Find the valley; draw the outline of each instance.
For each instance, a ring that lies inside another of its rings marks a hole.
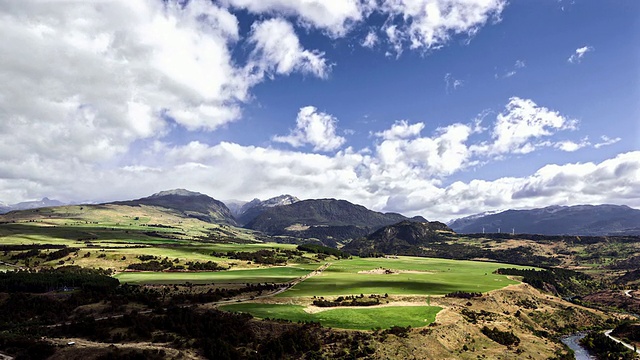
[[[273,227],[260,225],[263,230],[239,227],[229,209],[205,195],[183,191],[170,191],[153,195],[150,200],[91,205],[73,205],[15,211],[0,216],[0,311],[0,352],[32,358],[47,354],[53,358],[73,358],[74,353],[60,345],[72,341],[82,345],[83,358],[138,356],[149,358],[385,358],[426,358],[569,359],[572,352],[560,342],[560,336],[588,330],[598,332],[614,328],[627,337],[634,337],[628,324],[640,303],[630,290],[637,289],[639,279],[635,274],[640,244],[636,236],[596,236],[500,234],[457,234],[444,224],[395,214],[382,214],[334,200],[294,201],[287,197],[284,205],[263,206],[252,223],[269,224],[267,213],[275,220]],[[367,233],[346,239],[345,227]],[[281,207],[293,207],[275,217]],[[214,319],[225,327],[211,326]]]

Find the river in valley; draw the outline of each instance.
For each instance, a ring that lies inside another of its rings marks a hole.
[[[580,345],[579,341],[586,336],[586,333],[578,333],[567,336],[561,338],[562,343],[566,345],[574,351],[575,357],[576,360],[596,360],[595,356],[590,355],[586,349]]]

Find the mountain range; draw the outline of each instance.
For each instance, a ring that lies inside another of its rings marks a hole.
[[[6,213],[11,211],[32,209],[46,207],[61,206],[65,204],[57,200],[53,200],[45,197],[40,200],[22,202],[14,204],[8,205],[9,204],[0,203],[0,214]]]
[[[207,195],[182,189],[175,189],[160,192],[140,199],[113,202],[106,204],[136,206],[153,206],[171,210],[180,216],[191,217],[207,222],[233,225],[259,231],[268,235],[289,238],[318,239],[327,245],[334,246],[347,240],[363,238],[383,227],[404,221],[428,223],[423,217],[408,218],[400,214],[376,212],[344,200],[326,199],[300,200],[292,195],[283,195],[262,201],[257,199],[247,202],[229,202],[229,206]],[[449,223],[450,230],[460,233],[508,233],[554,235],[590,235],[595,236],[618,235],[640,235],[640,210],[618,205],[579,205],[575,206],[556,206],[527,210],[511,210],[483,213],[457,219]],[[65,205],[60,201],[44,198],[37,201],[31,201],[10,205],[0,203],[0,213],[16,210],[22,210]]]
[[[527,210],[508,210],[492,214],[470,216],[453,221],[448,225],[458,233],[481,233],[512,232],[526,234],[557,235],[589,235],[594,236],[617,235],[640,235],[640,211],[623,205],[578,205],[576,206],[556,206]]]
[[[263,232],[270,235],[279,236],[287,236],[305,238],[315,238],[330,246],[336,246],[338,242],[364,236],[384,226],[407,220],[418,222],[426,222],[424,218],[420,217],[408,218],[398,213],[381,213],[370,210],[360,205],[356,205],[344,200],[328,199],[302,200],[288,205],[272,207],[267,209],[245,225],[245,227]]]

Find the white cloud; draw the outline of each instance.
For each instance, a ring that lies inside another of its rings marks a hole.
[[[640,152],[630,152],[599,163],[584,163],[544,166],[530,176],[500,178],[492,181],[474,180],[443,185],[443,178],[475,164],[486,155],[470,151],[475,144],[471,135],[486,131],[477,124],[455,124],[441,128],[428,135],[422,135],[425,124],[399,121],[386,130],[375,134],[377,142],[371,151],[347,148],[329,155],[234,144],[225,142],[213,146],[194,141],[185,145],[171,145],[158,141],[149,144],[136,160],[122,167],[100,168],[72,161],[40,162],[36,154],[19,163],[2,164],[3,177],[0,181],[0,197],[6,202],[48,196],[65,200],[105,200],[135,198],[168,188],[183,187],[209,194],[217,198],[264,198],[284,193],[292,193],[302,198],[332,197],[345,199],[381,211],[396,211],[409,215],[423,215],[429,219],[443,220],[491,209],[538,207],[552,204],[567,205],[583,203],[619,203],[640,207]],[[333,148],[337,145],[325,140],[336,138],[335,118],[310,107],[301,109],[297,128],[286,139],[296,144],[302,143],[317,147]],[[507,110],[496,118],[496,124],[500,123],[500,116],[510,116]],[[156,163],[143,160],[148,158],[163,160]],[[563,142],[548,140],[549,145]]]
[[[364,40],[361,43],[362,46],[368,48],[373,48],[377,44],[379,40],[377,34],[373,31],[369,31],[366,36]]]
[[[311,51],[302,48],[292,25],[284,19],[271,19],[265,21],[253,24],[249,42],[256,45],[251,55],[253,67],[260,72],[265,72],[269,74],[282,74],[287,75],[293,72],[309,73],[322,78],[327,76],[330,67],[327,63],[323,53],[317,50]]]
[[[444,220],[492,209],[541,207],[552,204],[569,205],[588,203],[617,203],[640,207],[640,152],[624,153],[600,163],[580,163],[544,166],[530,176],[501,178],[490,181],[480,180],[460,181],[444,186],[404,162],[401,154],[396,158],[401,161],[394,166],[385,162],[387,153],[364,154],[347,149],[330,156],[227,143],[211,146],[195,142],[184,146],[164,147],[157,150],[164,162],[156,167],[134,166],[118,169],[94,171],[91,177],[68,177],[61,179],[65,184],[40,185],[30,182],[22,182],[19,187],[6,187],[0,180],[2,198],[11,200],[10,193],[23,195],[47,193],[63,199],[70,197],[92,199],[98,194],[106,199],[120,198],[124,199],[145,196],[153,192],[179,186],[209,194],[217,198],[234,197],[238,198],[267,197],[285,193],[292,193],[301,198],[316,198],[329,197],[342,198],[381,211],[398,211],[407,215],[422,215],[431,220]],[[452,138],[457,130],[451,129],[441,132]]]
[[[422,51],[442,47],[456,35],[471,36],[502,12],[506,2],[494,0],[394,0],[375,3],[371,1],[269,0],[259,1],[235,0],[213,3],[203,0],[184,2],[147,0],[98,2],[52,2],[26,1],[0,3],[0,82],[12,85],[0,87],[0,199],[8,203],[47,196],[64,200],[107,200],[140,197],[166,188],[185,187],[221,198],[271,197],[286,192],[305,198],[340,197],[380,210],[393,210],[442,219],[453,214],[466,214],[481,209],[544,205],[551,203],[617,201],[640,205],[638,152],[624,154],[599,164],[572,164],[543,167],[531,177],[463,182],[443,186],[443,179],[470,166],[502,156],[533,151],[545,145],[570,152],[583,143],[555,138],[559,131],[575,129],[575,121],[526,99],[512,98],[506,108],[486,130],[478,124],[453,124],[424,135],[426,123],[395,122],[389,129],[378,132],[371,147],[357,151],[344,147],[346,140],[339,131],[336,118],[309,106],[301,109],[291,134],[274,137],[274,141],[334,153],[326,155],[228,143],[171,145],[162,138],[178,125],[189,131],[213,130],[240,119],[243,105],[251,99],[251,89],[267,77],[300,73],[326,78],[332,68],[322,52],[303,48],[292,24],[321,30],[333,37],[343,37],[373,12],[390,17],[381,30],[357,41],[373,45],[373,35],[390,44],[396,56],[408,47]],[[240,33],[237,17],[223,7],[226,3],[260,15],[247,37]],[[238,49],[249,55],[247,64],[231,56]],[[597,148],[620,140],[603,137]],[[491,138],[481,142],[471,137],[490,134]],[[453,90],[460,85],[451,77]],[[572,194],[584,192],[584,199]]]
[[[233,66],[228,47],[238,39],[237,18],[225,10],[202,1],[193,1],[183,8],[172,3],[113,1],[107,6],[100,2],[69,3],[30,1],[0,4],[0,82],[13,85],[0,88],[0,105],[4,115],[0,142],[9,149],[0,156],[5,161],[20,161],[28,154],[37,153],[41,160],[56,159],[63,161],[100,161],[125,152],[129,144],[137,139],[162,135],[168,127],[163,115],[173,116],[177,123],[191,129],[213,129],[239,118],[239,107],[247,98],[251,83],[244,75],[242,69]]]
[[[300,109],[296,122],[296,128],[292,130],[288,136],[274,136],[272,141],[284,143],[287,143],[294,147],[300,147],[308,144],[312,146],[314,151],[332,151],[337,149],[343,145],[347,140],[343,137],[336,135],[336,129],[337,119],[330,115],[322,112],[318,112],[316,108],[312,106],[308,106]]]
[[[620,141],[621,139],[620,137],[612,138],[603,135],[602,137],[601,135],[601,142],[595,144],[594,147],[597,149],[601,147],[611,145],[616,143]]]
[[[580,63],[587,52],[591,52],[595,50],[593,47],[589,46],[585,46],[583,47],[577,48],[573,54],[567,59],[568,62],[573,64],[578,63]]]
[[[381,181],[390,182],[389,174],[394,174],[407,181],[413,178],[418,179],[426,179],[430,182],[452,174],[467,166],[470,154],[466,142],[473,131],[471,126],[463,124],[455,124],[436,129],[434,135],[427,137],[419,137],[420,132],[424,127],[424,123],[409,124],[405,121],[395,122],[391,129],[374,134],[383,140],[375,147],[375,157],[372,161],[372,169],[376,169]]]
[[[387,210],[411,209],[411,213],[422,214],[429,218],[447,219],[477,213],[480,208],[484,211],[508,208],[516,209],[542,207],[550,205],[568,205],[614,203],[640,207],[640,152],[628,152],[599,163],[579,163],[559,165],[546,165],[528,177],[504,177],[492,181],[474,180],[467,182],[456,182],[444,188],[397,191],[389,197]]]
[[[322,0],[222,0],[223,3],[231,5],[238,8],[246,9],[253,13],[260,14],[269,14],[277,16],[283,16],[298,17],[303,24],[324,30],[330,35],[334,37],[344,37],[354,24],[362,20],[369,10],[370,6],[367,1],[349,0],[328,1]]]
[[[397,45],[400,38],[403,42],[408,42],[410,48],[427,50],[439,48],[449,42],[452,36],[463,34],[467,36],[474,36],[482,26],[491,21],[499,21],[499,17],[507,2],[503,0],[394,0],[382,2],[380,11],[393,17],[401,20],[400,26],[392,31],[393,37],[389,36],[389,40],[398,54]],[[388,28],[397,25],[388,25]]]
[[[401,120],[394,123],[390,129],[375,133],[375,136],[382,138],[385,140],[393,140],[409,138],[417,137],[424,128],[425,127],[424,123],[409,124],[406,120]]]
[[[452,73],[447,73],[444,78],[445,86],[445,90],[448,94],[451,91],[455,91],[458,87],[462,87],[464,85],[464,81],[462,80],[456,79],[450,74]]]
[[[399,58],[403,51],[402,35],[403,36],[402,32],[398,30],[398,25],[389,25],[384,28],[384,31],[388,39],[388,41],[393,48],[395,52],[397,58]],[[392,56],[392,52],[386,52],[385,56]]]
[[[586,138],[577,143],[573,141],[569,140],[566,140],[558,142],[553,145],[554,147],[566,152],[573,152],[585,147],[586,147],[592,144]]]
[[[492,133],[492,142],[485,142],[472,146],[472,151],[481,154],[485,154],[494,156],[508,153],[525,154],[533,151],[544,144],[535,141],[543,137],[548,137],[561,130],[575,130],[577,126],[577,120],[567,118],[554,111],[539,106],[531,100],[512,97],[502,113],[498,114]]]
[[[268,76],[300,72],[325,77],[329,68],[320,53],[302,49],[290,25],[281,20],[266,21],[256,25],[250,42],[240,36],[237,18],[226,9],[204,0],[194,0],[184,4],[173,1],[110,1],[107,6],[102,2],[47,2],[27,0],[18,2],[0,2],[0,82],[12,85],[0,87],[0,107],[3,119],[0,123],[0,174],[3,189],[12,189],[7,201],[38,192],[55,194],[54,188],[72,180],[72,174],[92,174],[98,169],[113,167],[127,162],[144,143],[165,136],[177,125],[189,131],[211,131],[239,119],[242,106],[251,99],[250,89]],[[232,57],[232,50],[239,45],[253,51],[250,64],[238,64]],[[280,37],[277,45],[263,31],[275,30]]]
[[[319,29],[333,38],[345,37],[356,27],[362,23],[374,13],[388,19],[382,29],[387,41],[396,57],[400,56],[405,47],[423,50],[437,49],[445,45],[456,35],[473,36],[489,22],[496,22],[500,20],[500,15],[507,4],[506,0],[339,0],[332,1],[313,0],[222,0],[222,4],[240,9],[245,9],[254,14],[295,19],[297,24],[307,28]],[[371,31],[360,42],[363,46],[371,48],[380,41],[376,33]],[[387,56],[393,56],[390,51]]]
[[[498,74],[494,74],[496,79],[503,78],[509,78],[517,74],[519,70],[525,68],[526,64],[524,60],[516,60],[516,61],[513,66],[509,69],[505,71],[505,73],[501,76],[500,77]]]

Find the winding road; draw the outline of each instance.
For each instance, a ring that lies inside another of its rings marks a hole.
[[[634,351],[639,354],[640,354],[640,350],[637,350],[634,346],[622,341],[622,340],[616,338],[612,336],[611,335],[611,331],[612,333],[613,329],[609,329],[611,330],[607,330],[604,332],[605,336],[618,343],[621,344],[629,349]]]

